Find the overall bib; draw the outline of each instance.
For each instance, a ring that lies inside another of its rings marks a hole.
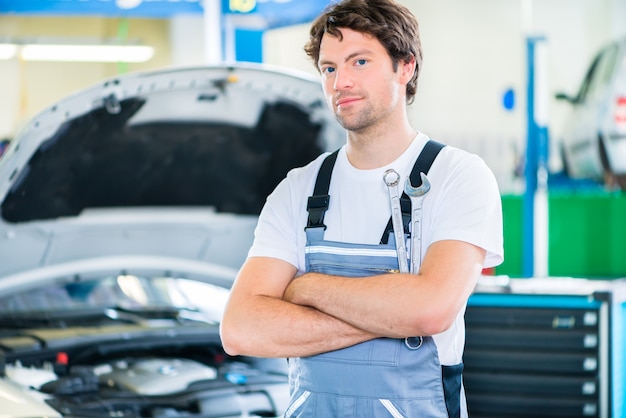
[[[441,367],[435,343],[431,337],[416,337],[409,339],[379,338],[346,348],[308,357],[289,359],[291,402],[284,418],[359,418],[460,417],[461,365]],[[306,229],[307,241],[305,251],[306,271],[356,278],[398,271],[399,265],[393,237],[389,237],[393,232],[385,231],[387,242],[376,245],[354,244],[324,240],[323,214],[328,206],[327,184],[325,195],[316,182],[314,196],[309,198],[309,222]],[[331,153],[330,171],[335,163]],[[317,177],[319,184],[324,166]]]

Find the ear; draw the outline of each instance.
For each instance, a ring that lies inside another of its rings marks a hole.
[[[412,78],[416,70],[416,61],[414,56],[411,56],[410,61],[399,61],[399,68],[400,72],[401,80],[406,85]]]

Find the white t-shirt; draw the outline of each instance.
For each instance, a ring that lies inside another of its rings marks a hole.
[[[495,266],[503,262],[503,238],[501,200],[495,176],[480,157],[447,145],[439,154],[428,173],[431,188],[423,201],[422,220],[422,260],[429,245],[439,240],[461,240],[486,249],[485,268]],[[356,169],[348,161],[344,147],[339,151],[331,179],[329,208],[324,218],[326,240],[365,244],[378,244],[390,217],[389,192],[383,180],[384,171],[392,168],[401,174],[400,185],[404,185],[405,178],[410,175],[414,162],[429,138],[420,132],[405,152],[395,161],[383,167],[369,170]],[[305,273],[304,248],[306,243],[305,228],[308,217],[306,207],[308,198],[312,193],[319,169],[328,152],[303,167],[293,169],[268,198],[259,219],[249,257],[269,257],[281,259],[297,267],[299,273]],[[437,346],[441,363],[445,365],[458,364],[461,360],[465,341],[464,308],[450,329],[433,337]]]

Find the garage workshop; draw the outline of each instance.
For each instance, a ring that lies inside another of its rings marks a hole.
[[[306,417],[299,409],[309,396],[292,399],[294,371],[284,358],[229,355],[222,345],[220,325],[234,281],[247,258],[265,200],[290,171],[346,144],[346,132],[327,103],[320,79],[327,76],[326,60],[322,77],[303,49],[313,22],[335,0],[0,0],[0,418],[147,417],[157,418]],[[626,218],[626,86],[626,2],[622,0],[397,0],[418,19],[423,58],[415,100],[406,106],[410,124],[437,142],[478,155],[494,175],[501,198],[504,262],[484,268],[466,304],[461,399],[470,418],[626,418]],[[401,273],[403,250],[410,265],[420,254],[415,240],[397,239],[396,226],[416,230],[417,197],[394,198],[389,184],[391,241]],[[350,417],[428,417],[417,408],[382,400],[365,415],[352,406],[336,407]],[[406,337],[403,344],[416,351],[434,337]],[[466,417],[464,408],[454,413],[446,403],[449,416]],[[328,200],[320,218],[309,221],[322,227]],[[336,377],[350,387],[355,376]],[[427,203],[428,187],[417,189]],[[312,195],[309,213],[319,210]],[[333,418],[319,410],[316,418]],[[370,358],[369,368],[382,367]]]

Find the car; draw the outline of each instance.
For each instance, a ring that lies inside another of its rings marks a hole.
[[[591,62],[577,93],[573,97],[562,92],[556,94],[555,98],[568,102],[571,106],[559,139],[564,170],[569,177],[576,179],[592,179],[611,187],[626,189],[626,38],[609,43],[600,49]]]
[[[2,155],[8,146],[10,142],[10,140],[5,138],[5,139],[0,140],[0,157],[2,157]]]
[[[318,80],[305,74],[259,64],[241,63],[189,68],[175,68],[117,76],[64,98],[40,113],[14,136],[0,163],[0,415],[9,418],[42,417],[186,417],[281,416],[289,399],[286,360],[227,356],[219,339],[219,322],[231,286],[251,244],[256,221],[266,197],[289,170],[341,145],[346,135],[328,109]]]

